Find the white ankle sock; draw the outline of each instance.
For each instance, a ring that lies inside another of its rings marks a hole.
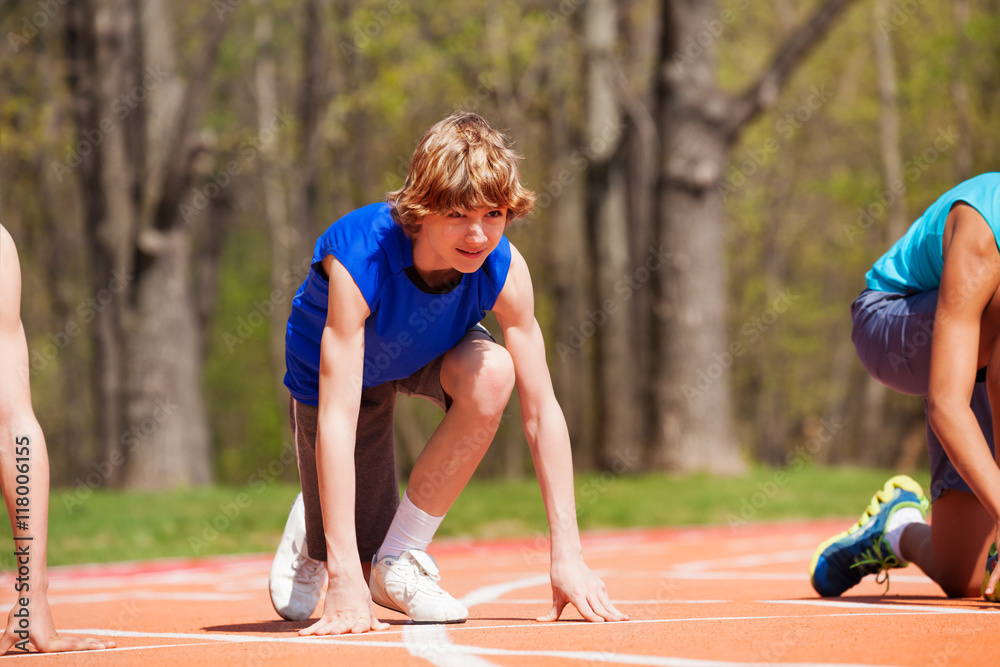
[[[888,542],[894,554],[900,562],[906,562],[901,553],[900,544],[903,533],[907,526],[914,522],[926,523],[920,510],[914,507],[905,507],[896,511],[889,519],[887,523],[884,535],[884,539]]]
[[[383,542],[377,554],[377,561],[387,557],[397,558],[404,552],[411,549],[425,551],[444,518],[431,516],[413,504],[405,492]]]

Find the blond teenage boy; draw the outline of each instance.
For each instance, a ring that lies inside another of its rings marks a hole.
[[[49,465],[44,438],[32,408],[29,379],[29,356],[25,333],[20,316],[21,276],[18,255],[12,238],[4,227],[0,225],[0,483],[14,538],[15,569],[13,587],[17,597],[0,640],[0,655],[13,648],[17,651],[27,651],[29,644],[40,652],[56,652],[113,648],[116,642],[89,638],[60,636],[55,628],[47,597],[47,523],[49,492]]]
[[[387,203],[366,206],[337,221],[317,240],[311,272],[296,296],[286,335],[287,384],[291,393],[291,420],[298,452],[302,494],[296,500],[271,570],[271,599],[280,615],[292,621],[311,617],[325,579],[329,581],[321,618],[299,634],[336,634],[385,628],[375,615],[373,603],[405,613],[415,622],[463,622],[469,614],[463,605],[440,588],[437,566],[425,550],[450,506],[467,483],[494,436],[513,386],[518,386],[524,428],[538,476],[550,527],[553,606],[539,620],[554,621],[570,603],[589,621],[627,620],[610,602],[604,583],[584,563],[576,518],[570,442],[564,417],[553,393],[541,331],[535,319],[531,278],[523,258],[504,236],[506,224],[531,212],[535,196],[519,183],[518,159],[504,138],[475,113],[456,113],[431,127],[416,147],[403,188],[389,194]],[[424,396],[447,411],[416,462],[400,502],[393,453],[392,414],[396,392]],[[494,311],[508,347],[499,346],[479,323],[487,311]]]

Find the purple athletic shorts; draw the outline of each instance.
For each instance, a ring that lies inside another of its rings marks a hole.
[[[903,295],[865,289],[854,301],[851,308],[853,324],[852,338],[861,362],[872,376],[887,386],[902,393],[923,397],[926,414],[931,352],[931,339],[938,295],[938,290]],[[951,489],[972,493],[970,488],[957,472],[936,435],[928,424],[926,428],[931,479],[931,497],[932,501]],[[994,450],[992,422],[986,386],[981,371],[974,388],[971,405],[990,449]]]

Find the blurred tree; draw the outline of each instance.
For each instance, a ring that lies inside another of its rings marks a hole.
[[[107,460],[114,465],[108,481],[136,488],[156,488],[205,483],[211,480],[210,447],[201,382],[202,352],[196,311],[190,290],[190,232],[186,198],[192,182],[192,164],[204,147],[198,133],[208,100],[209,80],[227,22],[212,8],[202,21],[204,45],[192,63],[180,63],[168,6],[160,0],[137,4],[123,0],[82,0],[67,7],[66,39],[70,56],[69,81],[80,148],[79,165],[65,167],[79,179],[92,266],[91,284],[96,293],[112,290],[121,294],[95,314],[95,377],[100,430]],[[191,68],[186,84],[181,71]]]
[[[629,316],[630,303],[623,298],[632,287],[622,280],[638,270],[630,266],[630,252],[624,142],[626,125],[619,100],[627,86],[617,52],[619,17],[615,0],[590,0],[585,7],[583,36],[586,56],[586,96],[587,224],[591,241],[593,269],[591,309],[578,325],[582,335],[597,335],[597,382],[599,414],[598,464],[610,469],[617,461],[637,461],[641,406],[637,401],[638,395],[634,319]],[[645,255],[636,257],[642,263]],[[633,456],[622,455],[633,451]]]
[[[729,373],[738,350],[732,349],[726,333],[726,273],[722,200],[718,185],[723,182],[725,157],[746,125],[773,102],[790,75],[826,34],[851,0],[825,0],[808,21],[788,36],[769,66],[741,96],[728,97],[716,85],[715,40],[729,9],[719,13],[714,2],[689,3],[678,0],[663,0],[660,63],[657,72],[658,123],[661,145],[657,199],[659,241],[672,253],[659,273],[658,334],[658,365],[655,378],[658,431],[653,454],[654,465],[665,468],[733,473],[746,470],[732,427]]]

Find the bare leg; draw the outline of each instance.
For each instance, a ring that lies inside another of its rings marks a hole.
[[[469,333],[455,348],[445,354],[441,371],[441,383],[444,390],[453,400],[451,407],[417,459],[409,479],[406,493],[416,506],[431,516],[443,516],[471,477],[493,439],[514,385],[513,363],[506,349],[479,333]]]
[[[990,515],[973,494],[955,490],[950,490],[936,500],[932,507],[932,522],[930,526],[918,523],[912,524],[904,530],[900,543],[903,558],[918,565],[950,597],[978,597],[985,568],[987,553],[995,525]]]

